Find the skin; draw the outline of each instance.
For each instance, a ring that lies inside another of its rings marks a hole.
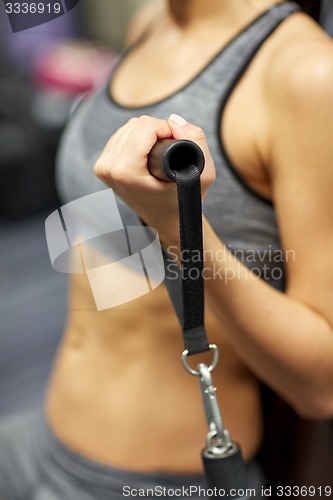
[[[318,419],[333,416],[333,328],[332,294],[333,268],[331,264],[333,205],[331,193],[333,182],[333,142],[330,135],[333,128],[333,48],[331,40],[304,14],[295,14],[282,24],[263,46],[230,98],[221,125],[221,133],[234,165],[250,185],[260,193],[272,199],[277,213],[283,248],[295,250],[296,258],[287,262],[288,288],[282,294],[255,277],[238,261],[232,257],[204,217],[204,248],[214,256],[205,262],[206,277],[212,277],[214,265],[223,266],[213,253],[226,252],[227,263],[239,276],[238,280],[205,279],[208,339],[223,347],[222,360],[213,375],[221,397],[224,420],[235,440],[240,441],[246,460],[255,455],[261,443],[262,423],[258,378],[270,385],[303,416]],[[185,373],[179,360],[182,345],[178,324],[163,286],[135,301],[100,313],[96,312],[86,276],[72,277],[68,325],[49,389],[46,406],[49,423],[60,439],[77,451],[102,463],[139,471],[202,472],[200,456],[207,430],[196,380]],[[191,79],[232,36],[274,2],[269,1],[195,0],[154,3],[160,22],[122,64],[112,84],[111,92],[117,101],[129,106],[145,104],[165,97]],[[95,166],[95,173],[133,208],[148,225],[156,228],[164,245],[179,248],[175,186],[153,179],[147,171],[147,156],[157,139],[165,137],[184,138],[197,142],[205,152],[206,164],[202,179],[204,197],[214,181],[215,171],[203,130],[173,115],[167,122],[146,116],[131,120],[111,137]],[[136,39],[155,13],[150,5],[133,24],[129,39]]]

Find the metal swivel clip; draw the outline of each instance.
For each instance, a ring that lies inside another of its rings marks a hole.
[[[199,363],[196,370],[189,367],[187,360],[187,351],[184,351],[182,357],[182,361],[185,368],[189,373],[198,377],[200,384],[205,412],[209,430],[206,439],[206,452],[212,455],[217,456],[225,455],[232,449],[233,445],[230,434],[224,426],[216,394],[217,390],[213,383],[211,371],[216,367],[218,360],[218,347],[214,344],[210,344],[210,348],[214,353],[214,358],[212,364],[209,366],[203,363]]]
[[[200,363],[197,367],[203,400],[206,417],[209,429],[206,439],[206,451],[214,455],[222,455],[227,453],[232,446],[232,441],[229,432],[225,429],[220,411],[216,394],[216,388],[213,384],[211,372],[206,364]]]

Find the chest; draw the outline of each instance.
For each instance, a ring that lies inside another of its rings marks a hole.
[[[267,198],[271,198],[271,190],[268,166],[265,162],[265,153],[268,140],[266,136],[267,126],[267,111],[265,107],[263,96],[263,58],[258,57],[248,68],[245,75],[233,90],[223,111],[218,119],[218,133],[230,160],[238,173],[252,189]],[[142,114],[141,109],[149,107],[154,103],[161,103],[195,83],[213,59],[214,50],[189,51],[184,50],[172,57],[162,57],[158,47],[147,46],[141,48],[123,60],[115,72],[109,88],[109,92],[115,102],[124,108],[133,109],[133,115]],[[220,82],[214,81],[215,87],[219,85],[223,88],[224,81],[222,72]],[[214,88],[217,97],[216,108],[220,107],[218,88]],[[170,113],[175,112],[179,114],[179,110],[171,108]],[[207,133],[207,124],[203,122],[205,132]],[[206,116],[209,121],[216,118]],[[228,77],[226,68],[225,79]],[[193,122],[201,125],[197,120]],[[194,103],[195,107],[201,104]]]

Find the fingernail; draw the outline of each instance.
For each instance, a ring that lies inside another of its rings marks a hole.
[[[188,123],[185,119],[180,116],[176,114],[171,114],[169,118],[169,120],[173,121],[175,123],[180,126],[183,126]]]

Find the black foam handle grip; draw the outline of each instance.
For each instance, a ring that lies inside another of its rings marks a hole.
[[[220,490],[224,490],[226,497],[230,496],[233,490],[238,491],[246,489],[247,485],[247,475],[246,466],[243,461],[241,454],[240,448],[237,443],[233,443],[232,447],[228,453],[224,455],[212,455],[205,449],[202,453],[202,457],[208,485],[212,489],[216,488],[217,492]]]
[[[159,179],[166,181],[176,182],[175,171],[184,170],[193,167],[197,169],[201,175],[204,167],[204,156],[200,147],[192,141],[186,140],[163,139],[158,141],[152,149],[148,157],[148,167],[150,174]]]

